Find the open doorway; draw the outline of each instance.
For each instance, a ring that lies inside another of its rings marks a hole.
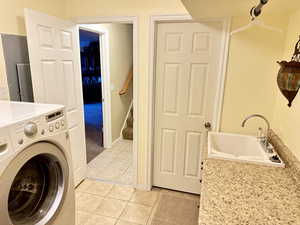
[[[79,33],[86,36],[86,41],[80,37],[80,43],[84,46],[92,47],[85,53],[81,50],[82,73],[83,93],[84,98],[91,99],[91,102],[84,99],[85,107],[85,116],[87,156],[88,169],[87,174],[89,178],[124,184],[133,184],[133,110],[133,24],[109,23],[104,24],[83,24],[79,25]],[[86,77],[83,69],[87,67],[94,72],[88,72]],[[92,42],[88,41],[93,38]],[[85,82],[89,83],[86,86]]]
[[[100,34],[82,29],[79,30],[80,46],[81,68],[83,96],[84,108],[85,127],[87,151],[86,150],[87,160],[87,164],[91,161],[103,151],[103,124],[102,101],[101,71],[100,56]]]

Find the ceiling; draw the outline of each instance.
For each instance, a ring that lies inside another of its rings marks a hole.
[[[249,15],[249,12],[252,7],[258,4],[260,0],[182,0],[182,1],[186,8],[189,12],[194,18],[208,18],[217,17],[234,16],[238,16]],[[300,8],[300,0],[269,0],[268,4],[263,8],[263,14],[287,14]]]

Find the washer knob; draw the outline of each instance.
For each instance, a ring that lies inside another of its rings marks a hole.
[[[24,130],[24,132],[27,137],[31,137],[35,135],[36,133],[37,135],[38,129],[36,124],[34,124],[36,123],[30,122],[26,124]]]

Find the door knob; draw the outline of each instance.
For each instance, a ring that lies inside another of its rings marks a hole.
[[[211,130],[211,123],[210,122],[206,122],[204,125],[205,128],[209,130]]]

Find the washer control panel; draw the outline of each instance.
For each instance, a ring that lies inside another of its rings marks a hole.
[[[53,133],[60,130],[65,129],[65,119],[64,112],[62,111],[57,111],[59,112],[55,112],[46,116],[46,119],[48,127],[47,128],[48,132]]]
[[[67,130],[67,126],[66,117],[64,109],[60,109],[53,112],[46,114],[41,115],[13,125],[9,128],[10,136],[14,138],[11,140],[14,147],[14,152],[26,145],[28,145],[38,140],[48,136],[55,135],[60,132],[64,132]],[[4,141],[0,140],[0,156],[2,151],[4,153],[7,146]]]
[[[59,111],[46,115],[46,121],[49,122],[53,121],[64,116],[64,112],[62,111]]]

